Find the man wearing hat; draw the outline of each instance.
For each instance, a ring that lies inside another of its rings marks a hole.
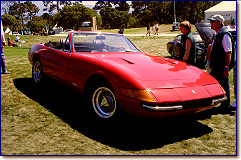
[[[229,74],[229,70],[233,67],[234,57],[234,43],[232,35],[223,27],[224,23],[224,17],[220,15],[216,15],[211,18],[209,18],[211,25],[211,29],[213,29],[216,33],[213,37],[211,47],[211,52],[208,58],[206,59],[210,59],[210,63],[211,71],[210,75],[212,75],[220,84],[224,89],[226,92],[227,100],[221,104],[220,108],[224,111],[229,111],[230,109],[230,101],[229,80],[228,78]]]

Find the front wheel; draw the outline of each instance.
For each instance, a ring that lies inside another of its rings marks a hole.
[[[111,89],[107,88],[109,87],[102,86],[104,87],[97,87],[94,91],[92,95],[92,106],[95,112],[99,117],[104,118],[110,118],[114,116],[116,111],[117,105],[116,97],[115,96]]]

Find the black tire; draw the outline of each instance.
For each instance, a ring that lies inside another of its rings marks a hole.
[[[45,76],[43,72],[42,65],[38,57],[35,57],[33,61],[32,72],[32,80],[35,87],[36,88],[40,88],[44,81]]]
[[[172,59],[176,59],[175,58],[174,52],[172,47],[170,50],[170,51]]]
[[[91,109],[91,114],[95,117],[99,119],[106,119],[113,120],[117,117],[119,116],[118,112],[118,103],[115,95],[111,87],[111,86],[106,83],[99,83],[101,84],[96,84],[89,88],[88,95],[88,105]]]

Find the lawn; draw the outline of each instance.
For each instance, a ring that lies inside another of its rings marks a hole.
[[[5,75],[1,75],[1,154],[4,155],[236,155],[236,113],[228,114],[223,114],[207,111],[188,118],[176,119],[148,119],[133,117],[122,118],[120,121],[103,123],[102,121],[88,121],[88,115],[86,115],[83,109],[85,105],[84,100],[79,94],[72,90],[53,80],[49,80],[49,84],[42,89],[42,92],[35,92],[32,87],[31,80],[31,66],[28,61],[27,53],[32,44],[59,40],[59,37],[43,36],[21,36],[21,40],[27,40],[27,43],[18,48],[4,47],[5,51],[7,67],[11,74]],[[172,37],[162,37],[147,36],[143,37],[127,37],[144,52],[153,55],[169,57],[166,49],[166,43],[174,38]],[[231,70],[230,76],[231,98],[232,102],[234,101],[232,77],[233,73]],[[139,33],[138,29],[130,34]]]

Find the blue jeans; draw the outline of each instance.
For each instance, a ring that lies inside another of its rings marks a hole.
[[[223,73],[224,72],[215,72],[211,71],[210,75],[214,77],[219,83],[223,88],[225,90],[227,98],[227,100],[222,103],[222,106],[225,107],[229,107],[230,105],[230,97],[229,82],[229,78],[224,76]]]
[[[6,66],[5,56],[3,47],[1,47],[1,64],[2,72],[6,72],[7,71]]]

